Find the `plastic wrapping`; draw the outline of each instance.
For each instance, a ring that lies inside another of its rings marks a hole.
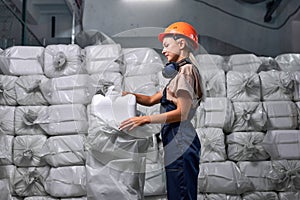
[[[281,71],[280,67],[279,66],[279,65],[274,58],[270,57],[259,57],[262,62],[262,63],[258,69],[257,72],[258,73],[262,71],[267,71],[274,70]]]
[[[142,75],[138,76],[124,77],[124,90],[127,91],[135,93],[139,93],[150,96],[158,92],[159,81],[157,75],[155,74],[151,74],[149,75]]]
[[[260,80],[258,74],[251,72],[247,72],[229,71],[226,76],[227,76],[227,97],[233,101],[241,101],[239,102],[246,101],[260,101],[261,97],[261,91]]]
[[[289,72],[277,71],[271,70],[273,71],[261,72],[259,74],[261,80],[262,100],[267,101],[289,100],[293,100],[294,87],[294,79],[291,73]]]
[[[0,134],[0,165],[8,165],[13,164],[13,141],[14,137],[9,135],[4,135]]]
[[[110,86],[113,86],[121,88],[122,87],[123,79],[121,73],[117,72],[102,72],[104,73],[99,73],[90,75],[90,77],[93,90],[94,88],[93,94],[100,94],[105,95],[105,94]]]
[[[85,74],[81,74],[77,75],[74,75],[55,78],[50,79],[42,84],[40,86],[42,93],[47,100],[50,104],[86,104],[90,103],[91,100],[94,93],[94,89],[91,84],[91,80],[89,75]]]
[[[0,55],[0,68],[3,73],[7,75],[28,75],[43,74],[43,61],[44,47],[24,46],[15,46],[8,48],[1,52]]]
[[[300,71],[300,54],[280,54],[282,55],[278,55],[275,59],[279,65],[282,70],[285,71],[292,71],[290,72]]]
[[[59,199],[48,196],[34,196],[32,197],[27,197],[23,199],[25,200],[59,200]]]
[[[51,168],[48,176],[45,181],[45,189],[47,193],[54,197],[75,197],[82,196],[86,195],[86,171],[84,166],[73,166],[71,167],[67,167]]]
[[[47,105],[48,103],[47,101],[42,94],[40,86],[44,83],[49,79],[42,75],[32,75],[28,76],[20,76],[16,82],[15,88],[17,96],[17,103],[20,105],[24,105],[28,106],[33,105]]]
[[[68,136],[60,136],[52,137],[48,138],[46,142],[43,147],[42,152],[43,158],[50,166],[55,167],[67,166],[76,165],[84,165],[85,163],[84,141],[84,137],[80,135],[70,135]]]
[[[300,190],[300,172],[299,174],[300,168],[300,161],[298,160],[275,160],[277,161],[272,161],[272,168],[271,175],[273,179],[273,181],[276,186],[276,191],[295,191],[295,192]]]
[[[222,162],[206,163],[200,164],[198,179],[198,191],[204,193],[213,193],[234,194],[241,194],[248,191],[253,191],[254,187],[248,178],[243,175],[235,163],[230,161]]]
[[[234,71],[245,72],[256,72],[262,63],[262,62],[258,57],[253,54],[237,54],[229,56],[228,61],[228,65],[230,70]]]
[[[0,200],[11,200],[12,196],[11,198],[11,195],[9,187],[8,181],[4,179],[0,179],[0,189],[1,193]]]
[[[242,200],[241,196],[237,195],[233,195],[221,194],[198,194],[197,199],[198,200]]]
[[[222,128],[223,130],[228,132],[231,131],[232,126],[234,119],[234,114],[232,104],[230,100],[224,97],[221,97],[217,98],[206,98],[205,101],[201,102],[200,105],[197,110],[197,125],[195,128],[211,127],[218,128]]]
[[[293,200],[300,199],[300,192],[279,192],[278,195],[280,200]]]
[[[196,131],[200,140],[201,146],[200,161],[201,163],[205,162],[220,161],[225,161],[227,157],[225,149],[225,147],[224,140],[225,142],[224,135],[222,129],[216,128],[198,128],[200,129],[196,129]]]
[[[283,129],[281,130],[288,129],[295,129],[298,127],[297,118],[298,114],[297,112],[297,108],[295,103],[291,101],[269,101],[267,102],[263,102],[263,106],[265,111],[266,111],[268,120],[266,124],[266,130]]]
[[[264,130],[265,125],[267,121],[267,115],[263,108],[263,106],[261,102],[233,102],[233,106],[235,118],[232,128],[232,131],[260,131]]]
[[[228,135],[226,139],[227,143],[227,151],[228,157],[230,160],[237,161],[243,161],[250,160],[254,161],[263,160],[267,160],[269,157],[268,153],[267,153],[263,147],[262,143],[264,139],[265,134],[262,132],[234,132],[229,135]]]
[[[43,135],[26,135],[22,136],[18,136],[14,138],[13,154],[14,164],[17,166],[27,167],[30,166],[42,166],[46,165],[46,164],[42,158],[41,150],[47,139],[47,137]]]
[[[262,144],[264,148],[268,153],[270,156],[272,160],[289,159],[296,159],[300,160],[300,130],[269,130],[266,135],[264,139]]]
[[[18,77],[5,75],[0,75],[0,105],[9,105],[14,106],[12,105],[17,105],[17,95],[15,89],[15,82],[17,81]]]
[[[276,192],[260,192],[256,191],[258,192],[247,193],[243,195],[243,200],[279,200],[278,196]]]
[[[225,74],[224,70],[218,69],[212,69],[210,70],[206,70],[202,72],[202,78],[204,79],[206,92],[207,97],[226,97],[226,90],[225,85],[226,87],[225,80]]]
[[[0,120],[1,118],[0,127],[0,136],[1,134],[8,135],[14,135],[15,133],[15,127],[14,123],[15,113],[15,107],[7,106],[0,106]]]
[[[14,179],[14,187],[17,195],[22,197],[33,196],[44,196],[48,195],[45,191],[44,186],[45,180],[49,173],[49,167],[45,166],[46,167],[38,167],[20,168],[16,168]]]
[[[47,108],[47,106],[17,106],[15,110],[15,122],[14,120],[15,134],[18,135],[45,135],[46,133],[39,125],[34,123],[38,116],[40,112],[46,112]]]
[[[219,55],[209,54],[198,54],[200,55],[196,55],[195,57],[199,65],[205,69],[209,70],[216,69],[222,69],[226,71],[228,71],[228,69],[226,67],[224,57]]]
[[[81,104],[65,104],[63,105],[54,105],[50,106],[46,109],[39,113],[37,117],[33,123],[38,125],[49,135],[58,135],[83,133],[87,133],[88,129],[88,121],[87,117],[86,106]]]
[[[79,198],[73,197],[75,198],[62,198],[59,200],[87,200],[87,197],[77,197]]]
[[[44,72],[46,76],[51,78],[56,77],[73,75],[78,74],[86,73],[86,72],[82,65],[82,60],[81,49],[78,45],[74,44],[66,45],[61,44],[59,45],[49,45],[45,48],[44,65]]]
[[[255,191],[272,191],[276,190],[276,185],[274,181],[275,180],[271,173],[273,169],[271,161],[259,161],[251,162],[245,161],[241,161],[237,163],[239,167],[241,172],[242,173],[250,179],[254,186],[255,187]]]
[[[1,181],[5,181],[5,186],[8,185],[10,193],[12,194],[10,195],[14,195],[15,194],[14,189],[14,179],[16,167],[13,165],[7,165],[3,166],[0,166],[0,179]],[[0,198],[1,200],[1,196],[2,196],[1,194]],[[1,190],[0,190],[1,192],[3,191]]]
[[[120,65],[123,61],[122,54],[122,52],[120,44],[109,44],[105,45],[98,45],[88,46],[84,48],[85,60],[86,69],[89,74],[99,73],[104,72],[110,71],[111,72],[121,72],[121,69]]]
[[[294,79],[294,87],[293,100],[296,101],[300,101],[300,71],[297,71],[293,73]]]

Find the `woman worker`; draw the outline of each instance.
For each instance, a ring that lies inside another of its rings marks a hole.
[[[130,131],[136,127],[149,123],[159,123],[163,124],[161,134],[165,155],[164,161],[166,174],[167,186],[167,196],[169,200],[197,200],[197,183],[199,168],[199,159],[200,143],[195,130],[190,121],[194,115],[203,93],[200,74],[196,66],[196,61],[192,52],[198,48],[198,38],[195,29],[189,24],[185,22],[176,22],[167,27],[164,32],[159,34],[158,38],[162,43],[163,47],[162,54],[167,57],[168,62],[163,71],[163,75],[167,78],[172,78],[164,89],[151,96],[129,93],[136,96],[137,103],[147,106],[151,106],[158,103],[161,103],[161,113],[155,115],[135,117],[123,121],[120,126],[120,130],[126,129]],[[124,96],[130,92],[123,92]]]

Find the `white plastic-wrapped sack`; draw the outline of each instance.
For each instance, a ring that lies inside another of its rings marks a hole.
[[[234,115],[235,117],[234,122],[232,127],[232,131],[260,131],[264,130],[264,127],[267,121],[267,117],[266,113],[263,108],[263,106],[261,102],[233,102]]]
[[[228,70],[225,65],[225,61],[223,56],[211,54],[198,54],[200,55],[196,55],[195,57],[199,65],[206,70],[221,69],[225,70],[226,71]]]
[[[74,166],[70,167],[67,167],[51,168],[48,176],[45,181],[45,189],[47,193],[54,197],[78,197],[86,195],[86,171],[84,166]]]
[[[43,74],[43,59],[44,47],[26,46],[14,46],[4,50],[0,55],[0,68],[3,73],[7,75],[28,75]]]
[[[6,165],[4,166],[0,166],[0,180],[2,181],[6,181],[5,184],[6,185],[8,185],[10,193],[10,194],[14,195],[15,194],[13,186],[14,182],[14,179],[16,167],[13,165]],[[1,194],[0,198],[1,200],[2,192]],[[0,190],[1,192],[3,191],[1,190]]]
[[[285,71],[292,71],[290,72],[300,71],[300,54],[280,54],[282,55],[278,55],[275,59],[279,65],[282,70]]]
[[[197,199],[198,200],[242,200],[242,199],[240,195],[236,195],[220,194],[198,194]]]
[[[24,200],[59,200],[59,199],[48,196],[34,196],[30,197],[25,197]]]
[[[39,113],[34,123],[39,125],[48,135],[55,135],[70,134],[87,133],[88,129],[88,124],[87,117],[86,106],[81,104],[66,104],[62,105],[54,105],[50,106],[46,109]]]
[[[0,75],[0,105],[17,105],[17,97],[15,89],[15,82],[17,81],[18,77],[5,75]]]
[[[296,101],[300,101],[300,71],[295,71],[297,72],[293,72],[294,78],[294,94],[293,92],[294,99],[292,100]]]
[[[89,74],[105,72],[109,71],[114,72],[119,72],[121,71],[120,67],[120,63],[123,63],[122,52],[120,44],[108,44],[106,45],[98,45],[88,46],[84,48],[85,56],[85,61],[86,69]]]
[[[74,44],[64,45],[65,44],[61,44],[57,45],[49,45],[45,48],[44,59],[44,72],[46,76],[51,78],[56,77],[72,75],[85,73],[85,71],[82,65],[82,60],[81,49],[78,45]]]
[[[16,192],[17,195],[22,197],[35,196],[44,196],[48,195],[45,190],[44,187],[45,180],[49,173],[49,167],[45,166],[46,167],[38,167],[20,168],[16,168],[14,179],[14,188]]]
[[[42,149],[43,158],[47,163],[53,167],[69,166],[74,165],[84,165],[85,163],[84,141],[84,139],[82,135],[71,135],[67,136],[57,136],[48,138]]]
[[[16,136],[14,140],[13,153],[14,164],[17,166],[27,167],[30,166],[43,166],[47,163],[42,159],[42,155],[41,150],[47,139],[47,137],[43,135],[24,135],[22,136]]]
[[[276,185],[276,191],[281,191],[285,192],[290,191],[299,191],[300,189],[300,161],[298,160],[274,160],[276,161],[272,161],[272,169],[271,173],[273,180],[273,181]]]
[[[266,57],[263,56],[259,57],[262,62],[262,63],[258,69],[257,72],[258,73],[262,71],[267,71],[274,70],[281,71],[279,64],[277,63],[275,59],[271,57]]]
[[[228,59],[228,63],[229,69],[233,71],[248,72],[256,72],[262,63],[262,62],[258,57],[253,54],[234,54],[236,55],[231,55]]]
[[[8,180],[4,179],[0,179],[0,189],[1,193],[0,200],[10,200],[12,199],[10,190]]]
[[[15,133],[15,129],[14,131],[15,125],[14,126],[15,111],[15,107],[9,106],[0,106],[0,120],[1,118],[0,127],[0,134],[10,135],[14,135]]]
[[[226,154],[224,141],[224,134],[221,128],[197,128],[196,131],[199,138],[201,144],[201,148],[200,159],[201,163],[206,162],[221,161],[225,161],[227,157]]]
[[[151,75],[146,74],[148,75],[132,76],[128,77],[124,77],[124,90],[127,91],[135,93],[139,93],[150,96],[158,92],[159,81],[157,75],[158,74],[149,74]]]
[[[206,98],[204,102],[201,102],[199,107],[197,110],[197,124],[196,128],[208,127],[221,128],[226,132],[232,131],[231,130],[234,119],[234,114],[232,104],[230,100],[224,97],[217,97],[215,98]]]
[[[299,191],[297,192],[280,192],[278,193],[279,199],[280,200],[293,200],[300,199],[300,193]]]
[[[226,97],[226,93],[225,74],[224,70],[220,69],[212,69],[210,70],[205,70],[201,73],[203,80],[204,78],[206,93],[208,98],[209,97]]]
[[[48,80],[44,75],[32,75],[28,76],[22,76],[17,79],[15,87],[17,98],[17,103],[20,105],[25,105],[29,106],[30,105],[47,105],[48,103],[47,101],[42,94],[40,86]]]
[[[122,87],[123,79],[121,73],[117,72],[109,72],[110,71],[106,72],[100,73],[90,75],[90,79],[92,86],[93,90],[94,88],[93,94],[103,94],[103,95],[107,92],[109,87],[112,86],[118,87],[120,88]]]
[[[267,101],[289,100],[293,100],[294,87],[294,79],[293,75],[289,72],[277,71],[271,70],[273,71],[263,71],[259,73],[260,78],[261,80],[262,100]]]
[[[268,153],[270,156],[272,160],[291,159],[300,160],[300,130],[269,130],[266,135],[264,139],[262,144],[264,148]]]
[[[167,200],[167,199],[166,195],[160,195],[158,196],[147,196],[143,199],[148,200]]]
[[[252,161],[265,160],[269,158],[269,156],[263,147],[262,144],[265,134],[262,132],[234,132],[227,136],[226,140],[227,146],[228,144],[227,149],[228,158],[233,161],[252,160]]]
[[[243,200],[279,200],[278,196],[276,192],[261,192],[257,191],[255,192],[247,193],[243,194]]]
[[[94,93],[94,89],[92,88],[90,76],[86,74],[80,74],[78,75],[74,75],[55,78],[50,79],[42,84],[40,86],[42,93],[47,101],[51,104],[86,104],[90,103],[92,96]]]
[[[253,72],[247,72],[229,71],[226,76],[227,76],[227,97],[233,101],[241,101],[239,102],[246,101],[260,101],[261,97],[261,89],[259,75]]]
[[[243,175],[235,163],[230,161],[220,162],[204,163],[200,164],[198,179],[198,191],[202,193],[213,193],[234,194],[241,194],[248,191],[253,191],[254,187],[250,181],[247,177]]]
[[[87,197],[77,197],[79,198],[73,197],[75,198],[60,198],[60,200],[87,200]]]
[[[237,163],[239,167],[241,172],[242,173],[250,179],[253,184],[255,188],[255,191],[271,191],[276,189],[276,183],[274,182],[274,178],[272,175],[272,169],[273,171],[272,162],[270,161],[256,161],[252,162],[246,161],[241,161]]]
[[[267,118],[268,120],[266,124],[266,130],[283,129],[281,130],[288,129],[295,129],[298,127],[297,120],[298,113],[297,112],[297,108],[295,103],[291,101],[266,101],[268,102],[263,102],[263,106],[265,111],[266,111],[268,117]]]
[[[162,71],[163,65],[162,61],[158,53],[154,50],[150,48],[123,48],[122,50],[124,58],[124,62],[126,66],[124,76],[128,77],[129,76],[139,76],[147,74],[147,75],[154,74],[158,73],[158,72]]]
[[[44,112],[47,110],[47,106],[17,106],[15,110],[15,122],[14,120],[15,134],[18,135],[42,135],[46,134],[44,130],[37,124],[33,123],[37,118],[39,114],[39,113]]]
[[[14,137],[9,135],[4,135],[0,134],[0,165],[9,165],[13,163],[13,156],[12,158],[13,152],[13,141]]]

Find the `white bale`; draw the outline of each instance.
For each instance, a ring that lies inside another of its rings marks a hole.
[[[2,179],[0,179],[0,189],[1,193],[0,200],[10,200],[12,199],[10,190],[8,180]]]
[[[47,193],[54,197],[78,197],[86,195],[86,170],[84,166],[74,166],[70,167],[67,167],[51,168],[48,176],[45,181],[45,189]]]
[[[261,97],[261,89],[259,75],[253,72],[247,72],[229,71],[226,76],[227,78],[227,97],[233,101],[256,101],[260,101]]]
[[[138,93],[151,96],[152,95],[158,92],[159,81],[157,75],[155,74],[149,74],[151,75],[146,74],[148,75],[133,76],[129,77],[124,77],[124,90],[127,91],[135,93]]]
[[[289,129],[296,129],[298,126],[297,120],[298,116],[296,104],[294,102],[290,101],[265,101],[267,102],[263,102],[263,107],[267,114],[267,118],[266,129],[267,130],[283,129],[281,130]]]
[[[73,197],[75,198],[60,198],[60,200],[87,200],[87,197],[77,197],[79,198]]]
[[[14,135],[15,133],[15,127],[14,123],[15,115],[15,111],[16,107],[8,106],[0,106],[0,120],[1,118],[0,127],[0,134],[9,135]]]
[[[256,55],[252,54],[237,54],[229,56],[228,61],[228,65],[230,70],[234,71],[245,72],[257,72],[258,69],[262,63],[262,62]]]
[[[12,165],[3,165],[5,166],[0,166],[0,180],[6,181],[6,183],[5,185],[7,185],[7,183],[11,194],[14,195],[15,195],[14,186],[14,181],[16,166]]]
[[[18,78],[18,77],[6,75],[0,75],[0,105],[10,105],[12,106],[17,105],[17,95],[15,89],[15,84]]]
[[[205,85],[206,93],[207,97],[226,97],[226,93],[225,74],[224,70],[220,69],[212,69],[210,70],[205,70],[201,73],[204,83],[205,81]]]
[[[94,89],[93,94],[103,94],[103,95],[107,92],[109,87],[112,86],[118,87],[121,88],[123,83],[123,77],[121,73],[117,72],[102,72],[104,73],[91,74],[90,77],[91,84],[93,89]]]
[[[234,122],[232,127],[232,131],[260,131],[264,130],[265,125],[267,121],[267,115],[265,111],[261,102],[233,102],[234,118],[235,116]]]
[[[228,159],[235,161],[250,160],[254,161],[263,160],[267,160],[269,157],[268,153],[267,153],[263,147],[262,143],[264,139],[265,134],[262,132],[234,132],[232,133],[226,137],[227,149]]]
[[[112,72],[119,72],[121,71],[120,67],[120,63],[123,63],[122,52],[120,44],[108,44],[106,45],[98,45],[88,46],[84,48],[85,56],[85,61],[86,69],[89,74],[100,73],[109,71]]]
[[[294,86],[294,79],[293,75],[289,72],[277,71],[271,70],[273,71],[263,71],[259,73],[259,74],[261,81],[262,100],[267,101],[293,100]]]
[[[257,192],[246,193],[241,196],[243,196],[243,200],[279,200],[277,193],[272,191],[268,192],[263,192],[255,191]]]
[[[59,200],[59,199],[48,196],[34,196],[30,197],[25,197],[24,200]]]
[[[278,55],[275,59],[279,65],[282,70],[285,71],[295,72],[296,71],[300,71],[300,54],[293,53],[291,54],[284,54]]]
[[[13,141],[14,137],[9,135],[4,135],[0,134],[0,165],[8,165],[13,164]]]
[[[38,74],[42,75],[43,73],[43,61],[44,47],[26,46],[14,46],[8,48],[1,52],[0,57],[0,68],[3,73],[7,75],[18,75],[16,76],[25,75],[34,75]]]
[[[73,75],[78,74],[86,73],[85,69],[83,68],[82,61],[81,48],[76,44],[70,44],[68,45],[61,44],[57,45],[49,45],[45,48],[44,59],[44,72],[46,76],[51,78],[56,77]]]
[[[254,187],[248,178],[242,173],[234,162],[228,161],[223,162],[219,162],[205,163],[200,164],[199,168],[198,183],[198,192],[205,193],[213,193],[234,194],[240,194],[244,193],[248,191],[253,191]]]
[[[28,105],[26,106],[33,105],[47,105],[48,103],[41,91],[41,87],[40,89],[41,84],[43,84],[48,81],[48,77],[47,79],[44,75],[31,75],[27,76],[22,76],[17,79],[15,87],[17,98],[17,103],[20,105]]]
[[[247,161],[241,161],[237,163],[240,169],[241,173],[243,173],[252,183],[255,188],[255,191],[271,191],[276,189],[276,183],[274,182],[274,178],[272,175],[272,169],[273,171],[272,162],[270,161],[257,161],[253,162]]]
[[[300,101],[300,71],[295,71],[297,72],[293,72],[294,78],[294,87],[293,100],[296,101]]]
[[[242,200],[241,196],[240,195],[236,195],[220,194],[215,194],[211,193],[211,194],[206,193],[204,194],[199,194],[198,193],[197,200]]]
[[[14,120],[15,134],[18,135],[44,135],[47,133],[37,124],[35,124],[35,121],[40,113],[42,112],[46,112],[47,108],[47,106],[17,106],[15,110],[15,122]]]
[[[40,86],[43,95],[47,101],[51,104],[89,104],[94,93],[94,88],[92,88],[90,76],[86,74],[79,74],[77,75],[73,75],[55,78],[50,79],[42,84]]]
[[[76,165],[84,165],[85,163],[84,141],[84,137],[81,135],[70,135],[68,136],[56,136],[48,138],[43,147],[42,152],[43,158],[50,166],[55,167],[67,166]]]
[[[38,167],[20,168],[16,168],[14,179],[14,188],[16,192],[17,195],[21,197],[36,196],[44,196],[48,195],[45,190],[44,187],[45,180],[47,177],[49,173],[49,167],[45,166],[46,167]]]
[[[300,130],[268,130],[262,144],[264,148],[268,153],[270,156],[272,160],[279,160],[290,159],[300,160]]]
[[[226,67],[224,57],[219,55],[211,54],[199,54],[195,56],[195,57],[198,63],[203,69],[208,70],[218,69],[222,69],[226,71],[228,71],[228,69]]]
[[[196,131],[200,141],[201,145],[200,161],[201,163],[206,162],[221,161],[225,161],[227,157],[225,149],[225,147],[224,140],[225,142],[223,130],[219,128],[197,128]]]
[[[278,193],[279,199],[280,200],[293,200],[300,199],[300,193],[299,191],[297,192],[280,192]]]

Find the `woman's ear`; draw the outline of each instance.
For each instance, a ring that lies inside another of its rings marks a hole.
[[[186,40],[184,38],[180,38],[178,42],[178,44],[181,50],[185,48],[186,48],[187,44]]]

